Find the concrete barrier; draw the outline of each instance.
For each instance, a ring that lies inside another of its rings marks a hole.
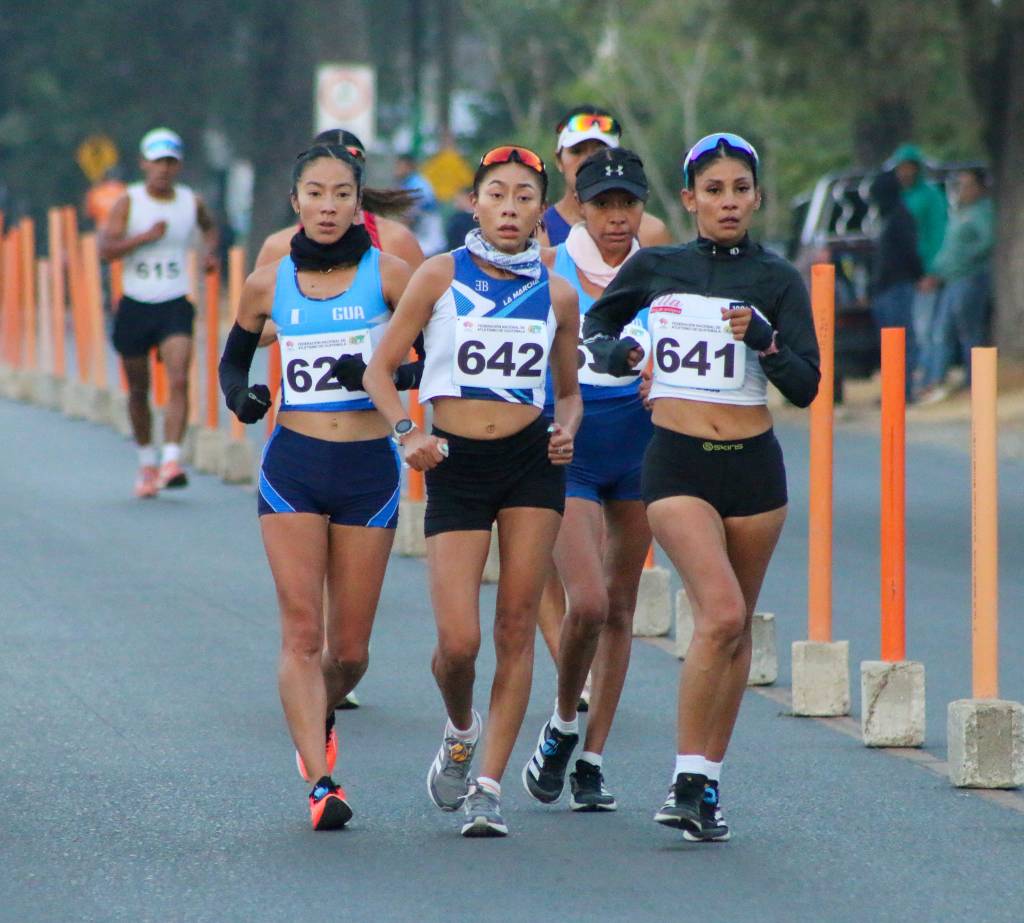
[[[92,386],[89,391],[86,404],[86,419],[90,422],[102,425],[111,425],[112,419],[111,394],[107,389]]]
[[[202,472],[214,474],[220,474],[224,465],[225,446],[228,440],[225,434],[219,430],[204,428],[197,434],[193,462],[193,467]]]
[[[396,533],[394,549],[397,554],[408,557],[426,557],[426,548],[424,530],[425,501],[419,500],[401,499],[399,507],[399,517]]]
[[[1024,706],[1016,702],[997,699],[965,699],[952,702],[948,708],[948,762],[950,781],[957,787],[1000,789],[1016,788],[1024,785]]]
[[[62,411],[67,416],[72,419],[84,419],[88,417],[89,408],[92,398],[92,387],[77,380],[69,379],[64,389]]]
[[[826,717],[848,715],[850,708],[849,646],[847,641],[820,642],[798,641],[792,644],[792,707],[794,715]]]
[[[223,481],[230,484],[252,484],[255,478],[256,462],[254,449],[248,441],[235,439],[230,439],[225,443],[220,474]]]
[[[500,557],[497,526],[492,526],[488,556],[484,568],[482,578],[482,583],[496,584],[499,582],[500,574]]]
[[[110,406],[109,410],[110,424],[114,430],[122,436],[128,438],[132,438],[134,434],[131,422],[128,405],[128,394],[119,390],[110,393]]]
[[[861,726],[863,743],[870,747],[918,747],[923,745],[925,737],[925,669],[921,662],[905,661],[862,661],[861,666]]]
[[[633,635],[637,637],[658,637],[668,634],[672,623],[672,607],[669,584],[670,576],[668,569],[655,565],[642,571],[633,623]]]
[[[752,619],[752,655],[750,671],[748,677],[748,685],[771,685],[778,679],[778,659],[776,637],[776,625],[774,613],[754,612]]]

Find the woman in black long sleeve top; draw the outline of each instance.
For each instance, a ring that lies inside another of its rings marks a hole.
[[[699,239],[686,245],[643,249],[629,261],[585,318],[584,333],[593,353],[604,355],[611,371],[639,364],[643,357],[634,340],[617,340],[624,326],[648,305],[653,357],[652,412],[656,431],[645,455],[642,490],[652,531],[682,577],[693,610],[695,631],[681,674],[678,705],[678,749],[672,788],[655,821],[681,829],[690,840],[722,840],[730,835],[717,801],[721,767],[748,677],[751,655],[751,621],[760,587],[786,516],[787,493],[783,461],[765,399],[769,380],[793,403],[804,408],[815,398],[819,378],[819,355],[807,291],[796,269],[751,241],[746,233],[760,201],[756,151],[738,135],[716,134],[697,142],[684,160],[682,202],[697,219]]]

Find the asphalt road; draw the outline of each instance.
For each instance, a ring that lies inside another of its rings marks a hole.
[[[553,699],[554,671],[541,650],[527,722],[504,785],[508,839],[470,842],[457,836],[457,817],[438,812],[427,799],[423,778],[439,742],[444,716],[428,667],[434,630],[422,562],[394,557],[388,574],[359,712],[341,713],[339,773],[357,815],[343,833],[313,835],[276,693],[277,620],[272,586],[259,539],[253,492],[198,475],[189,489],[145,503],[130,498],[134,451],[111,431],[28,407],[0,401],[0,577],[0,919],[16,921],[536,920],[877,921],[1024,921],[1024,796],[995,799],[953,789],[946,779],[899,755],[871,750],[823,722],[789,717],[780,703],[760,693],[748,694],[723,779],[723,801],[736,834],[729,844],[695,845],[650,821],[671,780],[677,661],[658,646],[639,642],[604,766],[621,808],[613,815],[573,815],[565,805],[541,807],[526,797],[517,778]],[[970,694],[969,465],[964,451],[912,445],[908,473],[908,654],[928,667],[928,756],[945,758],[945,705]],[[857,709],[857,663],[878,654],[878,443],[871,436],[840,433],[836,445],[835,638],[849,638]],[[806,432],[783,428],[792,495],[792,514],[764,590],[761,608],[777,613],[782,659],[779,690],[789,684],[789,641],[805,636]],[[1024,568],[1022,464],[1002,465],[1002,690],[1004,697],[1024,700]],[[484,702],[492,658],[484,645],[478,690]],[[493,603],[494,589],[483,589],[483,611]]]

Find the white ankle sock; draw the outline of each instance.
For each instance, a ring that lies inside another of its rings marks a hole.
[[[490,793],[500,799],[501,793],[501,786],[499,782],[488,777],[479,776],[476,780],[477,785],[482,789]]]
[[[177,462],[180,460],[181,450],[180,444],[170,443],[164,443],[161,450],[161,463],[165,464],[169,462]]]
[[[675,778],[681,773],[706,775],[706,765],[707,761],[703,755],[685,754],[678,754],[676,758],[675,769],[672,782],[675,783]]]
[[[478,714],[474,710],[473,719],[470,728],[465,730],[456,728],[449,717],[446,725],[445,736],[453,736],[458,739],[466,741],[474,740],[480,735],[480,723]]]
[[[583,751],[580,756],[581,760],[590,764],[598,768],[598,769],[602,768],[603,758],[602,754],[600,754],[590,751]]]
[[[152,444],[138,445],[138,460],[140,467],[152,467],[157,465],[157,453],[155,448]]]
[[[563,734],[579,734],[579,723],[578,718],[574,717],[571,721],[565,721],[559,716],[556,708],[549,722],[551,726]]]
[[[706,760],[706,770],[705,774],[710,781],[720,782],[723,763]]]

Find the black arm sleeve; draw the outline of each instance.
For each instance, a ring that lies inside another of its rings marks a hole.
[[[628,260],[601,296],[585,315],[582,335],[585,340],[596,334],[604,334],[618,338],[622,330],[650,300],[646,282],[650,275],[646,270],[647,263],[642,250]]]
[[[816,396],[820,377],[820,356],[808,292],[802,279],[794,268],[791,279],[783,288],[779,297],[775,320],[777,353],[762,357],[760,361],[768,378],[788,400],[799,407],[807,407]]]
[[[421,381],[424,368],[424,359],[420,359],[416,361],[405,363],[399,366],[394,375],[394,382],[397,390],[401,391],[405,390],[418,389]]]
[[[266,385],[259,384],[249,388],[248,375],[260,338],[259,333],[252,333],[240,327],[236,321],[227,338],[218,369],[219,383],[228,408],[244,423],[254,423],[263,417],[271,405],[271,395]]]

